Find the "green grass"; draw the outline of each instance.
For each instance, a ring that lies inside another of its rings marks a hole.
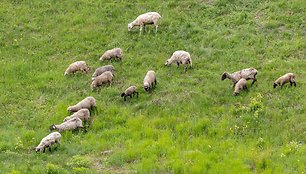
[[[287,1],[283,0],[271,1],[244,0],[230,1],[223,0],[197,1],[137,1],[132,2],[80,0],[73,1],[43,0],[22,1],[18,0],[2,0],[0,4],[0,77],[0,138],[0,173],[306,173],[306,148],[305,144],[306,126],[306,105],[305,12],[306,2],[301,0]],[[86,134],[66,132],[62,134],[62,145],[52,152],[40,153],[29,152],[29,148],[36,146],[43,137],[47,135],[49,126],[54,123],[60,123],[67,114],[67,107],[90,95],[97,99],[97,110],[92,116],[92,123]],[[124,51],[124,60],[111,62],[117,71],[112,87],[104,87],[94,92],[90,91],[90,76],[95,68],[110,63],[97,61],[104,51],[115,47],[121,47]],[[243,92],[237,97],[232,96],[231,81],[220,81],[221,75],[224,71],[232,72],[252,66],[259,71],[257,83],[251,87],[248,81],[249,92]],[[152,26],[147,27],[148,31],[139,37],[138,28],[129,33],[126,25],[139,15],[149,11],[158,11],[162,17],[157,35]],[[164,63],[175,50],[185,50],[191,53],[194,68],[184,73],[182,67],[165,67]],[[90,74],[80,74],[64,77],[64,72],[69,64],[78,60],[85,60],[93,70]],[[274,80],[289,71],[296,74],[297,87],[272,88]],[[153,69],[157,73],[158,83],[154,91],[147,93],[141,88],[143,79],[148,69]],[[119,94],[131,85],[138,85],[140,97],[124,102]],[[112,150],[111,154],[101,154],[106,150]]]

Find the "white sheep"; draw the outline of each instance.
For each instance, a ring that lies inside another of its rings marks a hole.
[[[112,60],[113,58],[117,58],[121,60],[122,60],[123,56],[123,52],[121,48],[113,48],[113,49],[105,51],[102,56],[101,56],[99,60],[103,61],[106,60]]]
[[[246,90],[247,90],[246,81],[247,83],[246,79],[242,78],[235,84],[235,88],[233,94],[235,96],[239,94],[241,90],[245,89]]]
[[[257,73],[257,70],[254,68],[246,68],[248,69],[243,69],[243,70],[232,73],[224,72],[222,75],[221,80],[225,80],[227,78],[231,80],[232,80],[233,84],[233,88],[237,82],[242,78],[246,79],[247,80],[253,79],[251,80],[253,80],[252,85],[257,81],[256,77]]]
[[[43,151],[43,153],[45,152],[45,148],[49,148],[49,151],[51,151],[51,145],[55,144],[56,143],[60,144],[61,134],[58,132],[52,132],[41,140],[38,146],[33,149],[37,152],[42,151]]]
[[[57,130],[60,132],[63,132],[67,130],[75,130],[80,128],[84,128],[86,133],[86,130],[82,123],[82,120],[81,119],[76,117],[76,118],[71,119],[58,125],[52,124],[50,127],[50,131]]]
[[[107,84],[111,85],[112,81],[114,76],[113,75],[110,71],[107,71],[103,73],[95,78],[94,79],[91,84],[91,89],[93,90],[97,87],[101,86],[101,85],[109,83]]]
[[[130,98],[136,94],[138,98],[138,94],[137,87],[135,86],[130,86],[130,87],[126,89],[124,93],[121,94],[121,97],[124,97],[124,101],[126,101],[126,97],[130,96]]]
[[[96,69],[92,76],[92,80],[93,80],[98,76],[107,71],[113,72],[112,73],[114,76],[115,68],[111,65],[105,65],[107,66],[103,66]]]
[[[72,106],[70,106],[66,109],[70,112],[75,112],[83,108],[91,109],[92,108],[96,106],[96,99],[94,97],[88,96],[90,97],[87,97],[78,103]]]
[[[175,51],[170,58],[170,59],[167,60],[165,64],[167,66],[171,65],[172,63],[176,63],[179,68],[179,65],[182,64],[184,65],[184,72],[188,71],[187,70],[187,64],[190,64],[190,68],[192,68],[192,61],[189,53],[185,51],[179,50],[180,51]]]
[[[75,118],[79,118],[83,121],[88,122],[88,121],[90,117],[90,113],[88,109],[87,108],[81,109],[74,113],[70,116],[67,117],[62,121],[65,122],[71,119]]]
[[[151,71],[148,71],[145,77],[143,82],[143,86],[145,90],[146,91],[147,91],[153,88],[153,86],[155,86],[157,84],[156,75],[154,71],[150,70]]]
[[[293,83],[296,88],[295,75],[292,73],[288,73],[280,77],[274,82],[273,87],[276,88],[277,86],[281,86],[281,87],[285,84],[289,82],[290,82],[290,86],[292,86]]]
[[[146,31],[145,26],[148,25],[153,24],[155,27],[155,33],[157,33],[158,25],[158,20],[162,17],[156,12],[147,12],[149,13],[142,14],[137,17],[134,21],[128,24],[128,30],[131,31],[131,29],[135,26],[140,26],[140,35],[142,32],[143,27]]]
[[[89,72],[89,68],[90,69],[86,63],[85,61],[79,61],[75,62],[69,65],[69,66],[66,70],[64,74],[65,76],[72,73],[74,74],[75,72],[80,71],[84,73],[85,73]]]

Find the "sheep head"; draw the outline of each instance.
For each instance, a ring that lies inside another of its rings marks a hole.
[[[144,86],[145,91],[148,91],[149,87],[149,83],[147,82],[145,82],[143,88]]]
[[[56,128],[55,124],[52,124],[49,129],[51,131],[55,130]]]
[[[170,63],[172,63],[170,59],[169,59],[165,62],[165,66],[168,66],[172,64]]]
[[[273,88],[276,88],[277,86],[277,84],[275,82],[273,85]]]
[[[228,73],[226,72],[224,72],[221,77],[221,80],[225,80],[228,76]]]
[[[121,97],[124,97],[125,95],[125,93],[123,93],[122,92]]]
[[[131,30],[133,27],[132,23],[129,23],[128,26],[128,31],[132,31]]]

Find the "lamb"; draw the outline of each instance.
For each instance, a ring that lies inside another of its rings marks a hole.
[[[50,153],[51,151],[51,145],[55,144],[56,143],[60,144],[61,134],[58,132],[52,132],[41,140],[38,146],[33,149],[37,152],[43,151],[44,154],[46,146],[48,148],[49,148]]]
[[[88,96],[90,97],[87,97],[78,103],[72,106],[70,106],[66,109],[70,112],[75,112],[83,108],[91,109],[92,108],[96,106],[96,99],[94,97]]]
[[[103,61],[106,60],[112,60],[112,58],[117,58],[121,60],[122,60],[123,56],[123,52],[121,48],[114,48],[110,50],[108,50],[105,52],[104,53],[100,58],[99,60]]]
[[[241,90],[245,89],[246,90],[247,90],[246,81],[247,83],[246,79],[242,78],[236,83],[235,88],[233,94],[235,96],[239,94]]]
[[[86,108],[82,109],[81,109],[76,112],[70,116],[67,117],[62,121],[65,122],[69,120],[74,118],[78,118],[82,120],[83,121],[88,122],[88,121],[90,117],[90,113],[88,109]]]
[[[76,62],[75,62],[69,65],[69,66],[66,70],[64,74],[64,76],[65,76],[72,73],[73,74],[78,71],[80,71],[84,73],[85,73],[89,72],[89,68],[85,61],[78,61]]]
[[[128,30],[131,31],[131,29],[135,26],[140,26],[140,35],[142,32],[143,27],[145,30],[145,26],[148,25],[153,24],[155,27],[155,33],[157,33],[158,25],[158,20],[162,17],[156,12],[147,12],[149,13],[142,14],[137,17],[134,21],[128,24]]]
[[[135,86],[130,86],[130,87],[126,89],[124,93],[121,94],[121,97],[124,97],[124,101],[126,101],[126,97],[130,96],[130,98],[136,94],[138,98],[138,96],[137,87]]]
[[[75,130],[79,128],[84,128],[86,133],[86,130],[82,123],[82,120],[80,118],[74,117],[76,118],[73,118],[67,121],[62,123],[59,125],[52,124],[50,127],[50,131],[57,130],[60,132],[63,132],[67,130]]]
[[[97,87],[107,83],[110,85],[111,85],[112,81],[114,76],[113,75],[110,71],[107,71],[103,73],[97,77],[92,81],[91,87],[92,91]]]
[[[182,64],[184,65],[184,72],[188,71],[187,70],[187,64],[190,64],[190,68],[192,68],[192,61],[189,53],[185,51],[179,50],[181,51],[176,51],[172,54],[171,58],[166,61],[165,65],[168,66],[172,64],[172,63],[176,63],[179,68],[179,65]]]
[[[157,84],[156,75],[154,71],[150,70],[151,71],[148,71],[145,77],[143,82],[143,86],[145,90],[146,91],[147,91],[153,88],[153,86],[155,86]]]
[[[222,75],[221,80],[225,80],[226,78],[231,79],[233,83],[233,87],[235,87],[235,84],[242,78],[246,79],[247,80],[253,79],[251,80],[253,80],[252,85],[257,81],[256,77],[257,73],[257,70],[254,68],[246,68],[248,69],[243,69],[243,70],[232,73],[231,74],[227,72],[224,72]]]
[[[275,89],[278,85],[279,86],[283,87],[283,85],[289,82],[290,82],[290,86],[292,86],[293,83],[296,88],[295,75],[292,73],[288,73],[280,77],[274,82],[273,86]]]
[[[112,73],[114,76],[115,68],[111,65],[105,65],[107,66],[103,66],[96,69],[92,76],[92,80],[93,80],[98,76],[107,71],[113,72]]]

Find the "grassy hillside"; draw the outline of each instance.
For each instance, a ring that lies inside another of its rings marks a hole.
[[[282,0],[272,1],[244,0],[230,1],[222,0],[146,1],[133,1],[135,2],[80,0],[71,1],[49,0],[1,0],[0,5],[0,91],[0,152],[0,173],[208,173],[305,173],[306,167],[306,103],[305,12],[306,2],[301,0]],[[92,114],[92,124],[86,133],[63,132],[61,144],[55,151],[43,153],[29,152],[29,148],[37,145],[43,137],[47,135],[49,126],[54,123],[59,124],[68,114],[67,107],[80,101],[87,96],[94,96],[97,100],[97,111]],[[102,52],[120,46],[124,51],[124,60],[112,62],[117,71],[113,85],[91,92],[90,87],[90,76],[95,68],[110,63],[97,61]],[[252,66],[259,71],[255,85],[251,87],[248,81],[249,90],[234,98],[230,80],[220,81],[221,75],[224,71],[232,72]],[[158,33],[154,34],[154,27],[147,27],[148,31],[139,37],[138,27],[129,33],[126,26],[139,15],[149,11],[158,11],[162,17]],[[194,68],[184,73],[182,67],[165,67],[164,63],[176,49],[190,52],[193,62]],[[92,69],[90,74],[79,73],[66,77],[62,76],[70,63],[84,59]],[[286,86],[282,88],[273,89],[273,81],[289,71],[296,74],[297,88]],[[142,82],[146,72],[151,69],[157,73],[158,84],[154,91],[147,93],[142,89]],[[121,92],[131,85],[137,85],[140,92],[139,97],[125,102],[120,97]],[[107,150],[113,150],[110,154],[102,153]]]

